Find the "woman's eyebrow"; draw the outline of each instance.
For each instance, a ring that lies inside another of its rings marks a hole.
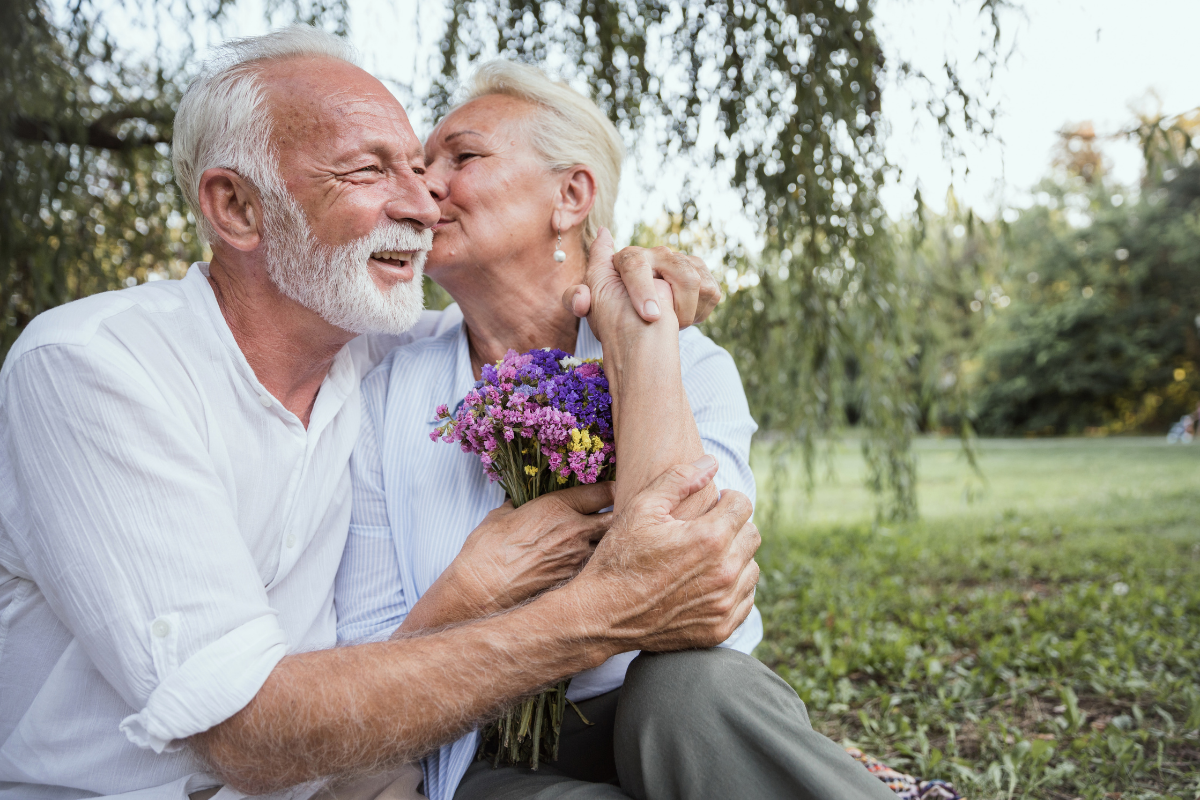
[[[456,137],[463,135],[483,136],[480,133],[473,130],[460,130],[446,136],[444,141],[448,142]]]

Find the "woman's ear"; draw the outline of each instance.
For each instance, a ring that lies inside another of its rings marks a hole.
[[[567,230],[582,224],[590,213],[596,200],[596,182],[594,174],[588,166],[578,165],[563,173],[558,202],[558,210],[561,230]]]
[[[199,200],[201,212],[223,242],[240,251],[249,252],[257,248],[262,240],[262,211],[259,197],[244,178],[237,173],[223,168],[214,168],[205,171],[201,177],[199,188]]]

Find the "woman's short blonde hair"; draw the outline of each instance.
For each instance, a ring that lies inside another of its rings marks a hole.
[[[584,248],[589,248],[601,227],[612,229],[615,205],[625,148],[617,129],[595,103],[564,84],[553,81],[538,68],[502,59],[483,64],[464,87],[464,95],[460,106],[480,97],[491,95],[505,95],[530,102],[539,108],[539,112],[524,122],[531,144],[552,171],[561,171],[582,165],[590,168],[596,179],[596,198],[592,209],[584,223],[582,234]]]

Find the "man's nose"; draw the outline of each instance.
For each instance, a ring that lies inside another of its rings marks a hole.
[[[387,207],[388,216],[399,221],[408,221],[425,228],[435,226],[441,217],[439,208],[420,176],[412,172],[406,172],[399,177],[396,196]]]

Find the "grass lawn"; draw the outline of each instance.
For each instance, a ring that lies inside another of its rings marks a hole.
[[[862,463],[853,441],[834,449],[832,483],[823,478],[810,499],[802,490],[782,490],[773,508],[765,458],[756,467],[760,482],[759,522],[764,526],[759,599],[767,634],[756,654],[794,686],[808,705],[816,728],[921,776],[948,778],[969,798],[1200,798],[1200,445],[1167,447],[1161,439],[983,440],[979,458],[985,481],[973,480],[954,440],[919,441],[921,522],[873,528],[873,500],[862,486]]]

